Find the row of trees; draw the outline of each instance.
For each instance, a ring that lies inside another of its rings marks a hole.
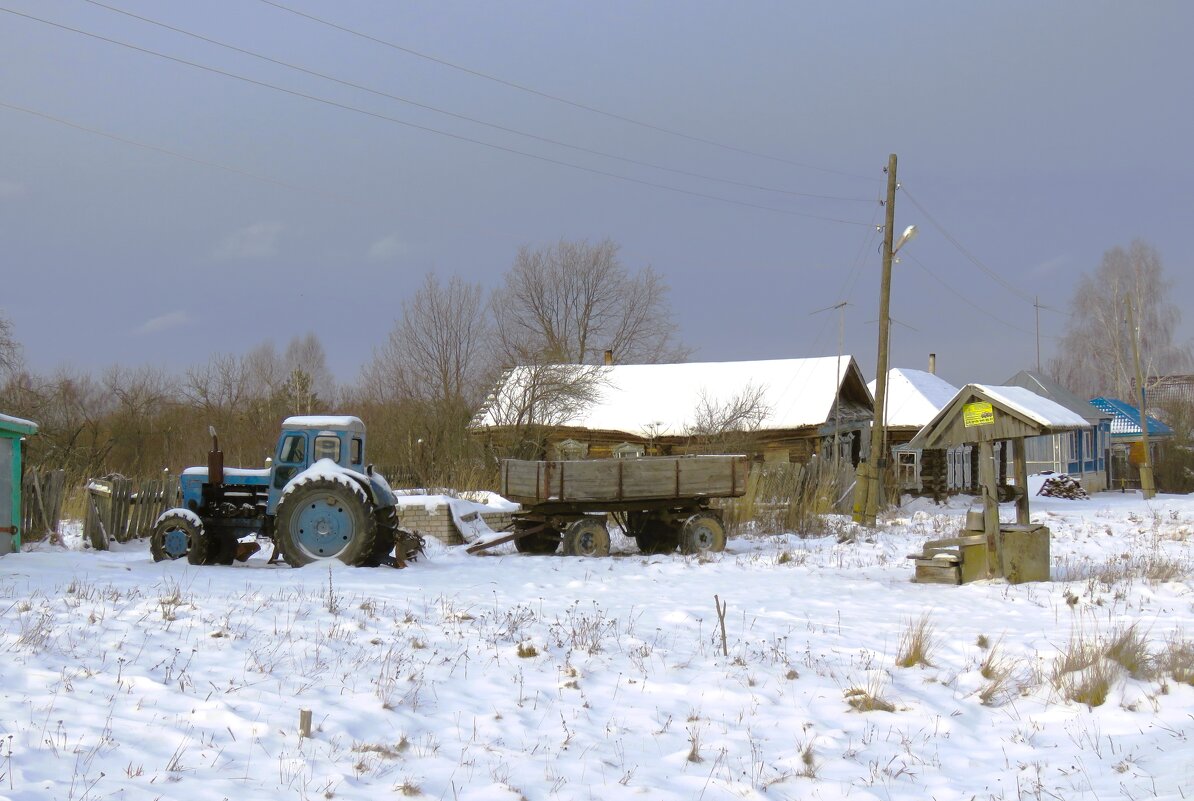
[[[196,463],[205,451],[207,425],[216,425],[228,464],[257,465],[270,453],[281,420],[288,415],[349,411],[362,415],[368,425],[370,458],[400,482],[425,485],[476,482],[489,463],[466,428],[504,369],[518,364],[541,374],[542,391],[560,398],[585,399],[598,389],[592,371],[584,366],[600,363],[604,350],[614,350],[620,361],[653,362],[683,359],[664,281],[649,267],[631,271],[619,260],[617,244],[605,239],[597,243],[562,241],[544,248],[522,247],[499,287],[491,292],[455,276],[443,281],[431,274],[405,302],[388,338],[377,346],[355,382],[337,386],[316,333],[295,338],[281,352],[269,341],[243,354],[223,353],[177,374],[157,368],[113,366],[98,375],[67,369],[39,376],[23,366],[18,340],[9,322],[0,316],[0,411],[38,421],[41,432],[30,444],[31,463],[65,468],[74,479],[113,472],[143,476]],[[521,421],[529,427],[545,421],[525,409]],[[511,410],[511,422],[519,422],[519,410]],[[575,367],[560,372],[561,362]]]

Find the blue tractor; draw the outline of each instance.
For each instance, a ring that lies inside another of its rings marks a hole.
[[[225,468],[214,428],[207,467],[188,467],[181,476],[182,507],[166,510],[155,523],[149,544],[155,561],[185,558],[193,565],[228,564],[245,559],[258,549],[256,539],[262,536],[275,544],[271,562],[280,557],[294,567],[334,558],[351,565],[387,565],[402,567],[422,550],[423,540],[418,534],[400,527],[394,494],[384,477],[365,464],[365,425],[355,416],[300,416],[284,420],[271,467],[263,469]]]

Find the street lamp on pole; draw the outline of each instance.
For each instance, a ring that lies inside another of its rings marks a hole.
[[[866,470],[866,481],[862,483],[864,497],[856,507],[856,520],[858,507],[861,506],[861,522],[868,527],[875,526],[880,497],[881,475],[888,461],[884,452],[885,426],[885,411],[889,346],[891,273],[894,257],[900,248],[915,237],[918,232],[916,226],[908,226],[897,242],[893,242],[894,230],[895,192],[898,186],[896,174],[897,156],[891,153],[887,170],[888,176],[883,246],[882,250],[883,258],[879,315],[879,332],[876,371],[875,416],[872,428]]]

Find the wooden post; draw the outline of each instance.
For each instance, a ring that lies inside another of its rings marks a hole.
[[[885,409],[889,348],[891,279],[893,256],[894,210],[897,185],[896,173],[897,163],[896,154],[890,154],[887,170],[888,183],[885,210],[885,222],[882,254],[881,289],[879,311],[878,351],[876,369],[876,388],[874,396],[875,417],[871,432],[868,460],[869,484],[866,496],[862,523],[869,527],[875,527],[877,514],[881,504],[881,481],[887,462],[885,443]]]
[[[1014,480],[1017,492],[1016,497],[1016,523],[1026,525],[1030,523],[1029,499],[1027,481],[1026,438],[1015,438],[1012,442],[1014,469]]]
[[[308,709],[301,709],[299,721],[299,734],[300,738],[310,738],[312,725],[312,711]]]
[[[987,542],[988,577],[994,578],[1002,575],[999,535],[1000,527],[998,501],[998,490],[995,471],[993,447],[991,440],[982,440],[978,446],[979,454],[978,458],[981,489],[984,502],[984,531]]]

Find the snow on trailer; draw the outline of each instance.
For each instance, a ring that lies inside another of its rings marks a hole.
[[[743,455],[694,456],[552,461],[503,460],[501,476],[501,495],[526,507],[513,516],[513,531],[502,537],[473,545],[468,550],[473,554],[512,540],[521,553],[552,554],[562,545],[564,554],[583,556],[607,556],[610,544],[607,520],[611,516],[627,535],[634,538],[643,553],[666,553],[679,547],[684,554],[724,550],[726,536],[720,513],[708,505],[711,498],[740,497],[745,491],[749,469],[749,459]]]

